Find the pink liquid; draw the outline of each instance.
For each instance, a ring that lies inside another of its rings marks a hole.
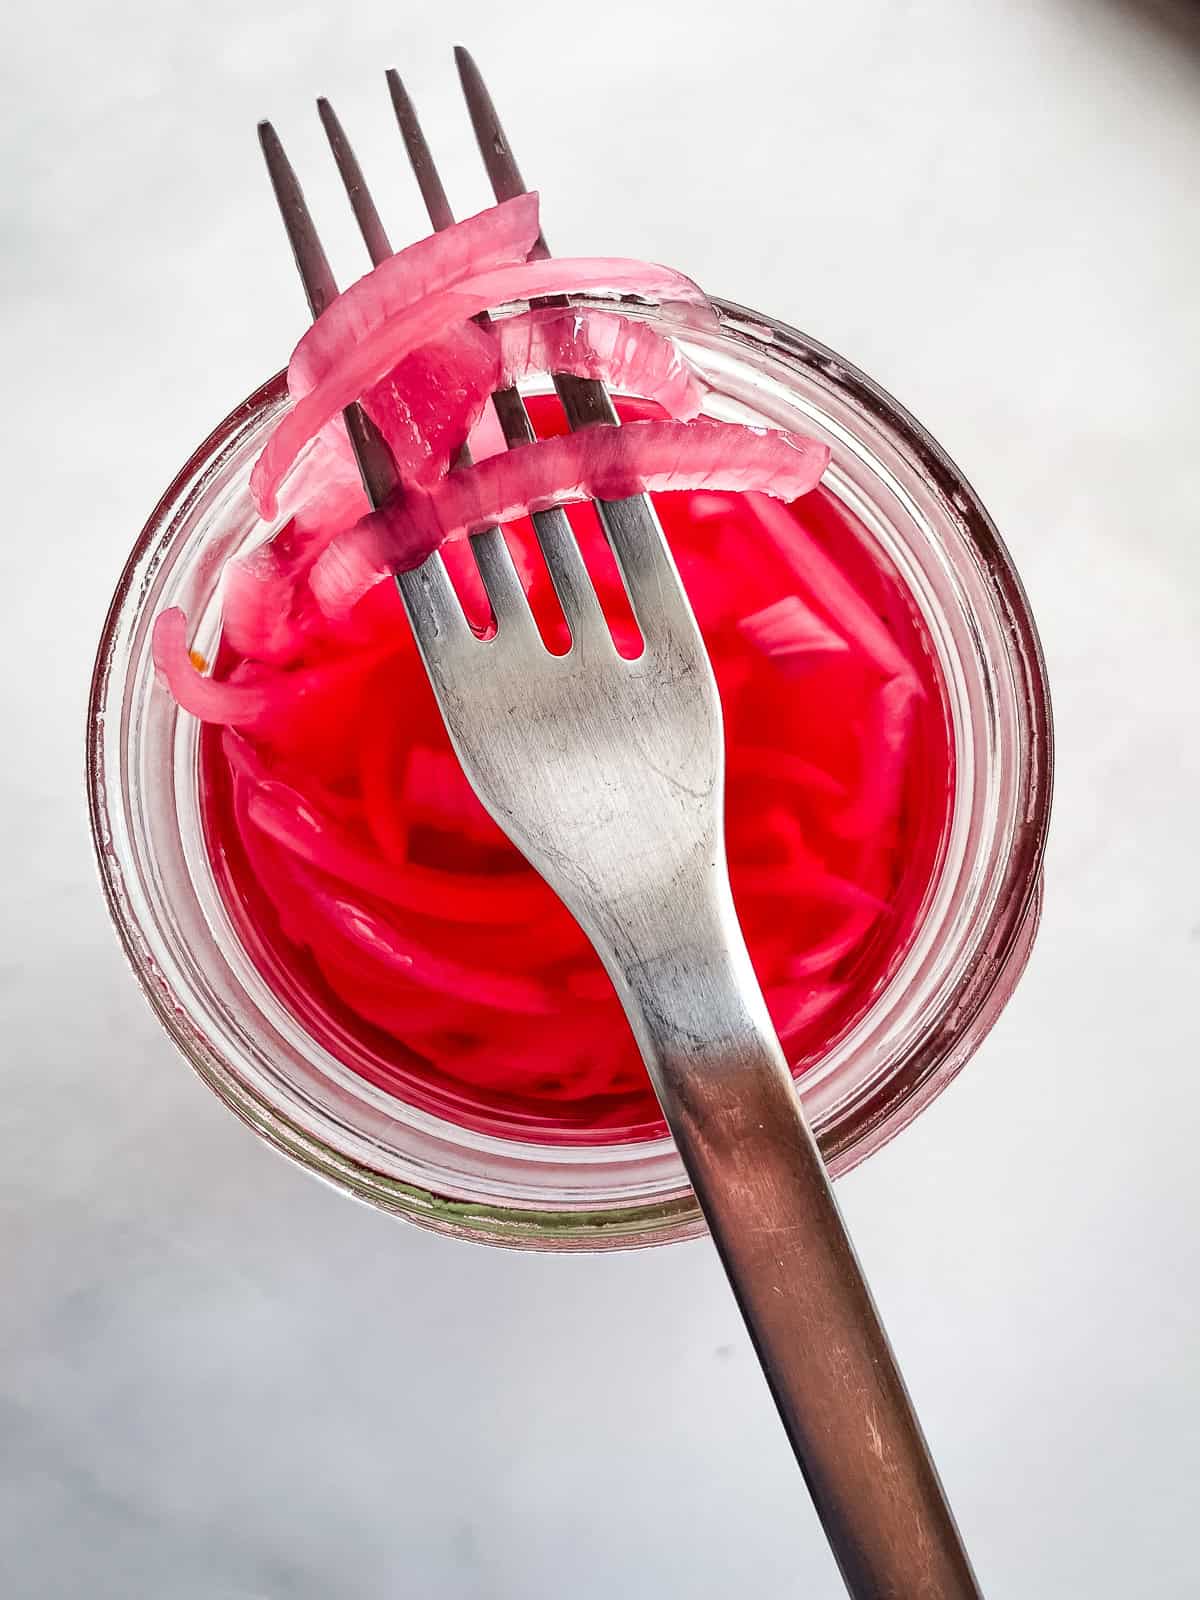
[[[547,1142],[601,1142],[652,1137],[663,1131],[656,1102],[605,973],[570,917],[484,813],[458,771],[393,585],[387,582],[363,601],[346,638],[318,640],[301,666],[331,667],[329,680],[269,742],[232,739],[219,727],[204,728],[201,748],[207,848],[243,943],[272,987],[314,1037],[356,1072],[405,1101],[480,1131]],[[952,796],[953,764],[944,694],[929,644],[909,595],[844,508],[821,489],[787,509],[756,495],[675,494],[656,500],[713,658],[726,719],[728,852],[734,894],[754,963],[789,1059],[800,1074],[844,1035],[884,986],[909,944],[937,865]],[[590,506],[570,512],[621,649],[637,650],[636,627]],[[508,533],[550,647],[566,648],[566,631],[529,526]],[[790,595],[814,625],[807,647],[771,654],[772,628],[738,625]],[[487,609],[465,545],[446,553],[469,609],[483,625]],[[533,403],[540,432],[561,431],[556,401]],[[217,669],[225,677],[238,663],[226,647]]]

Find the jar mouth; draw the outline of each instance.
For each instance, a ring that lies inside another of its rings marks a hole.
[[[126,563],[102,632],[89,701],[86,775],[93,834],[108,907],[137,977],[170,1035],[225,1102],[272,1145],[350,1193],[445,1231],[502,1243],[561,1248],[644,1244],[697,1232],[703,1226],[671,1140],[554,1147],[477,1134],[393,1100],[314,1047],[269,990],[224,915],[188,795],[195,785],[195,738],[164,696],[150,696],[149,630],[159,609],[180,602],[216,637],[215,576],[245,533],[236,509],[263,430],[287,401],[282,373],[254,392],[198,447],[157,505]],[[894,974],[863,1016],[802,1081],[803,1100],[832,1172],[843,1173],[900,1131],[958,1073],[1004,1004],[1028,953],[1037,921],[1052,769],[1050,708],[1037,632],[1012,562],[978,497],[939,446],[909,414],[855,367],[805,335],[732,303],[719,301],[716,331],[673,330],[733,418],[771,422],[820,434],[832,444],[832,486],[885,550],[922,614],[947,683],[957,776],[946,845],[921,925]]]

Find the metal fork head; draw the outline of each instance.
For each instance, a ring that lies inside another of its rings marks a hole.
[[[654,510],[645,496],[596,504],[645,645],[632,661],[618,653],[567,517],[559,510],[534,514],[539,542],[572,638],[567,655],[551,655],[542,640],[501,530],[491,529],[470,541],[497,627],[483,640],[471,630],[439,555],[397,580],[453,745],[471,785],[496,821],[563,898],[602,950],[633,937],[643,949],[655,891],[684,875],[723,875],[721,712],[712,669],[685,591]],[[314,314],[328,301],[332,279],[298,184],[272,130],[262,139],[276,191]],[[525,188],[481,78],[464,51],[458,65],[496,195],[508,197]],[[319,111],[369,253],[378,262],[391,247],[344,129],[327,101]],[[454,220],[437,169],[404,86],[393,71],[387,80],[404,141],[435,229]],[[603,386],[572,381],[563,398],[570,422],[616,419]],[[346,420],[374,503],[403,491],[386,485],[363,442],[365,418],[352,406]],[[495,399],[510,444],[534,437],[520,397],[508,390]]]
[[[629,941],[646,948],[645,924],[663,887],[683,877],[723,870],[721,712],[711,667],[690,613],[667,620],[674,598],[652,581],[633,585],[634,605],[647,645],[633,661],[619,655],[608,632],[577,636],[568,655],[552,655],[542,642],[506,547],[498,539],[479,561],[498,621],[494,637],[418,635],[434,689],[460,763],[487,810],[561,897],[604,953]]]

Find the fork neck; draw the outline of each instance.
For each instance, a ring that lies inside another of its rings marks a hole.
[[[668,1119],[694,1086],[697,1072],[706,1076],[732,1068],[749,1054],[757,1061],[768,1055],[776,1068],[787,1070],[735,911],[723,854],[714,851],[702,871],[678,874],[645,897],[649,902],[640,916],[622,907],[621,931],[604,946],[596,939],[599,954],[613,981]]]

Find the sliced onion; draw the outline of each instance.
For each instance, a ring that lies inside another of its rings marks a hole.
[[[269,765],[255,746],[232,727],[226,726],[221,735],[222,750],[234,775],[248,784],[248,793],[253,793],[256,787],[275,782],[288,783],[294,788],[302,783],[308,800],[330,816],[342,821],[360,821],[364,812],[360,799],[339,792],[307,773],[293,774],[287,762],[274,750]]]
[[[616,393],[638,396],[656,403],[671,417],[682,421],[699,415],[706,388],[672,341],[645,322],[612,312],[566,308],[540,308],[494,322],[491,331],[499,346],[502,386],[513,386],[533,373],[563,373],[604,382]]]
[[[483,407],[478,418],[468,434],[468,448],[470,454],[477,464],[507,449],[507,442],[493,404],[489,400]]]
[[[812,601],[842,635],[869,658],[884,677],[903,676],[916,684],[915,674],[883,622],[819,545],[799,530],[794,518],[774,500],[754,495],[749,502],[762,529],[794,574],[799,578]]]
[[[308,572],[320,553],[337,533],[352,525],[370,509],[342,418],[336,417],[319,433],[301,459],[287,486],[285,505],[293,514],[272,538],[228,562],[222,575],[222,627],[224,637],[242,656],[283,665],[295,659],[321,621],[305,584]]]
[[[766,655],[785,668],[803,670],[809,665],[849,655],[849,646],[846,640],[797,595],[789,595],[741,619],[738,624],[739,631]]]
[[[435,992],[458,998],[469,995],[474,1003],[491,1005],[501,1010],[532,1015],[554,1014],[559,1009],[556,998],[541,981],[515,974],[481,972],[430,948],[407,930],[401,930],[367,903],[325,883],[317,874],[300,868],[296,878],[308,896],[310,911],[351,954],[366,955],[394,975]]]
[[[837,819],[836,830],[848,838],[867,838],[875,835],[896,819],[900,804],[903,780],[907,765],[907,747],[913,728],[915,704],[923,696],[919,685],[908,672],[890,679],[880,687],[872,702],[863,731],[860,784],[856,797]]]
[[[817,441],[779,431],[699,419],[690,423],[639,421],[619,427],[597,426],[514,449],[475,466],[453,471],[431,493],[407,495],[399,506],[370,515],[327,548],[313,568],[311,586],[318,605],[331,618],[343,617],[387,572],[415,567],[447,539],[524,517],[535,510],[592,498],[620,499],[647,490],[660,492],[708,487],[729,490],[759,489],[790,501],[812,490],[828,462],[828,447]]]
[[[442,873],[410,862],[403,865],[380,863],[357,843],[343,825],[320,815],[302,794],[275,780],[258,787],[249,800],[249,819],[276,842],[330,877],[366,894],[429,917],[472,925],[524,924],[556,911],[556,898],[543,880],[530,870],[509,874]]]
[[[430,486],[443,476],[493,392],[504,385],[499,347],[493,335],[475,324],[466,321],[455,332],[408,355],[385,379],[369,388],[362,397],[363,406],[388,443],[400,480],[407,485]]]
[[[152,656],[156,667],[179,706],[206,723],[235,727],[269,742],[286,741],[291,757],[318,783],[326,773],[344,769],[347,751],[356,745],[365,690],[380,663],[404,648],[403,636],[398,634],[380,646],[287,671],[247,662],[239,663],[227,679],[220,680],[201,672],[188,651],[186,617],[177,607],[158,615],[152,633]]]
[[[428,825],[440,826],[479,844],[507,843],[499,827],[484,808],[465,777],[461,765],[451,750],[436,750],[424,745],[414,745],[409,753],[400,790],[400,800],[406,815]]]
[[[816,764],[785,750],[763,746],[740,744],[729,751],[729,780],[766,785],[787,785],[809,790],[821,796],[842,800],[846,797],[846,786]]]
[[[492,392],[515,386],[531,375],[559,373],[605,382],[615,391],[654,400],[670,416],[681,420],[696,417],[702,405],[704,388],[673,342],[645,323],[613,313],[565,308],[540,308],[496,321],[485,329],[472,322],[406,357],[390,375],[363,395],[363,404],[389,444],[402,482],[430,488],[445,473],[458,450],[483,417]],[[482,460],[504,448],[503,435],[494,441],[484,424],[483,451],[472,451]]]
[[[458,282],[453,288],[435,293],[371,326],[357,342],[343,343],[328,370],[280,421],[252,470],[251,490],[263,518],[274,517],[279,487],[306,443],[339,412],[394,370],[406,356],[484,311],[517,301],[561,293],[634,294],[656,302],[677,302],[711,318],[711,309],[701,290],[682,274],[649,263],[615,258],[558,258],[496,269]]]
[[[202,721],[251,728],[258,727],[277,701],[277,690],[264,682],[235,684],[216,680],[199,670],[188,647],[186,615],[178,608],[169,608],[156,617],[152,634],[152,657],[156,669],[179,706]]]
[[[306,332],[294,350],[288,369],[288,389],[296,399],[310,392],[341,362],[347,350],[358,344],[388,319],[452,285],[486,272],[524,262],[539,233],[539,204],[536,192],[514,197],[425,238],[389,257],[339,295]]]
[[[764,995],[777,1033],[781,1042],[786,1046],[832,1008],[845,992],[844,986],[824,984],[776,985],[767,989]]]

